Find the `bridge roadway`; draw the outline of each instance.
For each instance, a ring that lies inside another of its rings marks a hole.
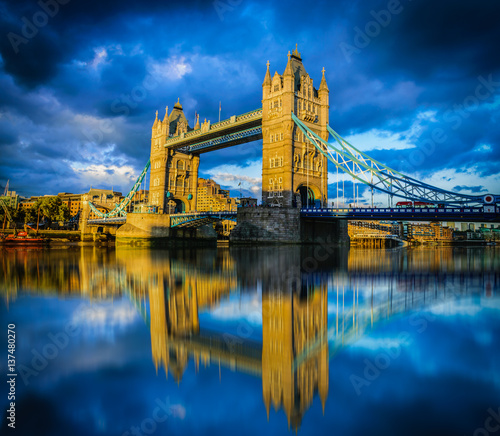
[[[333,219],[368,220],[415,221],[442,221],[465,222],[500,222],[500,206],[482,206],[480,207],[452,208],[448,207],[442,208],[305,208],[301,209],[301,217],[324,220]],[[236,221],[236,212],[190,212],[172,215],[172,227],[194,227],[218,220],[231,220]],[[88,220],[88,225],[120,225],[126,222],[126,217],[114,217]]]
[[[500,207],[490,206],[474,207],[456,208],[452,207],[438,208],[305,208],[301,209],[301,217],[307,218],[324,219],[375,220],[408,221],[432,221],[475,222],[500,222]]]

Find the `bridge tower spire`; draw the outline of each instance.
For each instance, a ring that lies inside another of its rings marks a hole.
[[[314,88],[312,79],[306,71],[297,46],[292,53],[288,52],[288,61],[282,76],[276,72],[271,81],[268,67],[263,85],[262,105],[263,109],[262,127],[263,139],[262,194],[262,203],[278,206],[291,207],[300,203],[304,206],[326,206],[327,198],[327,160],[302,134],[295,126],[291,116],[292,112],[297,116],[312,130],[324,139],[328,139],[328,98],[329,92],[323,72],[321,84],[319,89]]]

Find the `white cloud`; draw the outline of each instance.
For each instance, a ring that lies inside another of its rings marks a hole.
[[[108,58],[108,53],[105,47],[98,47],[94,49],[94,58],[88,64],[88,66],[94,69],[96,69],[102,64],[107,62]]]
[[[233,296],[227,301],[221,302],[218,307],[210,311],[209,315],[212,319],[224,321],[233,320],[245,320],[249,323],[255,325],[262,325],[262,304],[260,296],[258,292],[250,296]]]
[[[92,337],[101,337],[110,341],[114,341],[116,330],[118,329],[122,330],[136,322],[140,318],[137,312],[127,299],[110,302],[108,301],[102,301],[91,305],[84,303],[77,307],[71,317],[71,324],[82,329],[83,336]]]
[[[404,139],[402,139],[403,135],[399,133],[395,133],[388,131],[376,129],[371,129],[370,131],[347,136],[345,139],[361,151],[374,150],[400,150],[404,149],[415,148],[414,144],[408,142]]]
[[[173,56],[169,58],[159,61],[150,61],[148,69],[153,77],[155,77],[158,81],[165,80],[178,80],[187,74],[191,73],[193,69],[192,68],[191,64],[187,61],[185,56]]]
[[[74,171],[79,179],[78,182],[84,186],[105,187],[114,187],[115,191],[119,187],[132,188],[138,176],[135,172],[134,168],[130,166],[122,166],[98,164],[94,164],[84,167],[80,164],[76,163],[71,163],[71,167]],[[128,191],[122,193],[125,195]]]
[[[351,348],[361,348],[370,350],[374,351],[392,349],[410,345],[412,340],[405,335],[401,335],[397,337],[374,337],[366,336],[361,338],[357,341],[350,345]]]
[[[235,164],[225,164],[214,167],[204,172],[209,177],[218,183],[228,187],[233,190],[239,190],[240,188],[239,184],[241,181],[241,188],[250,192],[258,198],[260,197],[261,187],[261,179],[262,163],[259,159],[258,161],[247,162],[246,166]]]
[[[488,144],[483,144],[476,146],[473,151],[478,152],[491,152],[492,150],[492,146]]]

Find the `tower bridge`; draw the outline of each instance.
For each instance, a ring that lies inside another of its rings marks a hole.
[[[314,242],[321,233],[333,233],[339,242],[348,240],[344,227],[349,216],[362,220],[362,210],[348,214],[331,213],[338,221],[327,226],[323,218],[321,225],[310,228],[311,222],[318,222],[325,216],[313,216],[309,209],[326,209],[328,199],[328,163],[352,178],[354,182],[366,185],[370,190],[385,193],[390,197],[423,202],[445,209],[481,209],[475,218],[482,221],[484,212],[490,214],[490,221],[500,221],[500,195],[473,196],[444,190],[403,174],[373,159],[340,136],[329,124],[329,90],[323,68],[319,86],[315,86],[313,79],[306,70],[297,46],[288,56],[286,67],[282,74],[271,74],[269,61],[262,85],[262,107],[215,123],[205,120],[201,122],[198,114],[195,126],[190,126],[179,100],[170,113],[167,106],[163,119],[158,118],[158,111],[152,125],[150,158],[145,170],[150,166],[149,201],[157,216],[192,213],[197,212],[197,183],[201,154],[262,139],[262,204],[287,209],[304,209],[301,216],[307,215],[308,222],[300,221],[300,212],[289,212],[286,219],[280,212],[238,214],[238,224],[233,240],[266,241],[273,237],[282,242]],[[287,227],[295,226],[293,233],[301,236],[297,240],[276,232],[270,222],[281,221]],[[116,236],[133,234],[134,227],[152,219],[140,221],[131,217],[126,219],[127,225]],[[146,229],[144,234],[153,233],[161,227],[168,227],[171,220],[156,218],[151,226],[156,230]],[[105,218],[124,214],[124,208],[118,204],[115,209],[99,216]],[[423,220],[440,219],[439,211],[434,216],[419,214]],[[372,215],[383,212],[372,209]],[[466,220],[476,220],[471,215]],[[453,217],[456,222],[461,217]]]

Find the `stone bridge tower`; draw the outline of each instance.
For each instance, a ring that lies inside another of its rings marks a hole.
[[[262,122],[263,144],[262,181],[262,200],[263,204],[287,207],[295,206],[300,198],[303,207],[307,205],[321,207],[326,206],[328,189],[327,182],[327,158],[317,151],[314,145],[305,139],[300,129],[296,127],[291,117],[292,112],[299,118],[314,132],[324,139],[328,139],[327,127],[329,120],[329,90],[323,73],[319,89],[314,88],[312,79],[305,70],[300,53],[296,47],[292,54],[288,53],[288,62],[282,76],[277,71],[271,79],[268,61],[266,74],[263,84],[263,96],[262,101],[263,115]]]
[[[152,128],[151,145],[151,173],[149,191],[150,203],[158,208],[158,213],[188,212],[196,209],[197,188],[199,157],[165,148],[165,140],[171,136],[181,135],[191,130],[183,111],[182,106],[178,100],[169,116],[167,107],[163,121],[158,119],[158,112]]]

